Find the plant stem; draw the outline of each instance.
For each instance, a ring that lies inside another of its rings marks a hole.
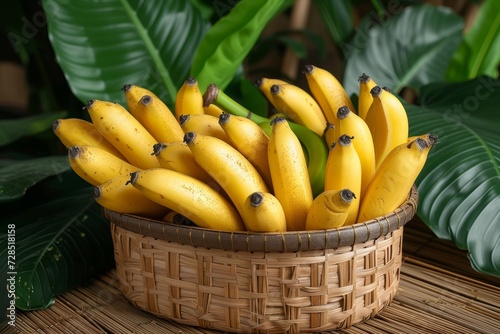
[[[223,110],[234,115],[248,118],[258,124],[265,122],[269,122],[269,119],[258,115],[253,113],[226,94],[221,90],[214,84],[210,84],[207,88],[203,97],[204,105],[206,107],[212,104],[216,105]]]
[[[371,2],[377,13],[377,15],[381,15],[380,14],[384,9],[384,7],[380,0],[371,0]]]
[[[137,14],[131,6],[126,0],[121,0],[122,5],[126,13],[128,14],[137,30],[137,31],[150,55],[162,80],[168,95],[173,99],[175,99],[177,89],[170,76],[169,73],[162,60],[158,49],[155,47],[153,42],[149,36],[146,28],[142,23],[138,17]]]

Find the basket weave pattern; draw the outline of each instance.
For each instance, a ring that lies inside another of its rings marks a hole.
[[[361,224],[361,231],[367,231],[356,236],[357,227],[341,228],[331,234],[318,231],[308,236],[286,232],[280,234],[283,246],[290,240],[307,238],[307,242],[294,243],[285,251],[266,251],[267,248],[284,248],[273,245],[274,234],[260,251],[242,249],[255,247],[247,240],[255,234],[206,234],[204,229],[174,226],[166,232],[165,224],[136,217],[104,211],[105,216],[111,221],[112,237],[114,242],[117,274],[125,298],[138,308],[152,313],[163,318],[172,319],[184,324],[230,332],[253,333],[282,333],[317,332],[349,327],[376,315],[393,300],[399,286],[402,255],[403,225],[412,218],[416,211],[417,195],[415,188],[408,201],[396,212],[379,221]],[[334,242],[339,247],[316,249],[314,241],[336,235],[341,239]],[[237,250],[223,247],[206,248],[206,244],[226,244],[224,240],[228,235]],[[378,234],[370,232],[373,226],[378,226],[380,230]],[[347,239],[355,242],[350,245],[342,245]],[[177,239],[187,242],[172,241]]]

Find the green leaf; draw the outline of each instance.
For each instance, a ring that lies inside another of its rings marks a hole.
[[[182,85],[189,72],[190,61],[201,38],[208,28],[208,24],[190,1],[176,1],[152,0],[148,1],[130,0],[109,0],[104,3],[87,0],[72,1],[58,0],[43,0],[43,6],[46,13],[50,39],[60,65],[74,94],[84,103],[89,99],[98,99],[125,103],[122,88],[124,84],[135,84],[151,90],[171,106],[178,88]]]
[[[492,0],[487,0],[482,3],[470,29],[465,34],[462,42],[454,54],[447,72],[447,79],[453,81],[459,81],[472,79],[480,75],[487,75],[493,77],[498,77],[498,67],[500,64],[500,1]]]
[[[388,17],[385,22],[368,30],[369,27],[374,25],[373,21],[367,22],[360,28],[350,42],[341,45],[347,60],[343,83],[348,94],[358,93],[359,87],[358,78],[363,73],[367,73],[379,86],[386,86],[398,94],[405,87],[411,87],[417,90],[423,85],[434,82],[443,80],[451,56],[460,42],[463,25],[463,20],[449,8],[429,5],[416,5],[404,8],[392,16]]]
[[[0,122],[0,147],[11,143],[21,138],[38,134],[50,129],[52,122],[58,118],[64,118],[68,114],[64,112],[44,114],[16,119],[2,120]]]
[[[351,2],[348,0],[313,0],[313,4],[322,18],[322,20],[334,43],[338,46],[341,42],[345,42],[353,31],[353,11]]]
[[[44,179],[53,175],[59,175],[71,169],[66,156],[48,156],[50,157],[45,157],[19,161],[14,162],[6,165],[0,169],[0,203],[10,201],[21,198],[26,193],[27,189]]]
[[[196,78],[203,92],[210,83],[214,83],[221,89],[225,89],[230,83],[265,27],[274,16],[293,2],[292,0],[277,0],[273,1],[259,0],[241,0],[230,12],[214,24],[201,41],[194,57],[190,74]]]
[[[417,181],[420,199],[417,213],[439,238],[452,241],[460,248],[468,250],[471,263],[477,271],[491,275],[500,276],[500,170],[500,135],[498,131],[500,124],[499,110],[500,100],[500,81],[487,77],[480,77],[476,79],[459,83],[435,83],[422,87],[422,95],[421,106],[407,106],[410,124],[410,134],[415,135],[430,132],[439,135],[439,142],[432,148],[426,163]]]
[[[55,296],[63,293],[83,283],[88,279],[109,269],[113,263],[113,248],[109,225],[101,213],[101,208],[91,197],[92,187],[88,186],[83,188],[78,188],[65,196],[61,196],[49,202],[41,203],[37,206],[28,208],[2,220],[0,238],[6,240],[8,227],[12,228],[14,224],[15,250],[15,265],[11,268],[6,261],[0,264],[1,272],[15,276],[16,307],[23,310],[33,310],[46,308],[53,304]],[[0,259],[6,258],[7,248],[3,246],[0,250]],[[2,241],[2,245],[7,244]]]

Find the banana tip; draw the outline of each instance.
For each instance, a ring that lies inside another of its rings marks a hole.
[[[221,125],[222,125],[226,124],[229,120],[231,116],[229,113],[224,112],[220,114],[219,117],[218,123]]]
[[[370,90],[370,94],[373,96],[379,96],[382,92],[382,88],[379,86],[375,86]]]
[[[69,158],[74,159],[78,158],[81,152],[81,148],[78,146],[71,146],[68,150],[68,154]]]
[[[153,153],[150,155],[158,156],[162,150],[166,147],[166,144],[161,142],[159,142],[153,145]]]
[[[58,118],[56,121],[55,119],[52,123],[52,129],[54,132],[57,131],[58,128],[60,124],[60,120]]]
[[[94,104],[96,100],[94,99],[89,99],[88,101],[87,99],[87,103],[84,108],[85,109],[90,110]]]
[[[136,181],[138,177],[139,171],[135,171],[135,172],[130,173],[130,179],[124,184],[126,185],[130,184],[134,184]]]
[[[270,92],[273,96],[274,95],[278,94],[281,90],[282,89],[280,85],[276,84],[273,84],[270,88]]]
[[[356,199],[356,195],[349,189],[346,188],[346,189],[341,190],[340,194],[342,199],[343,200],[348,203],[349,203],[354,199]]]
[[[193,132],[188,132],[184,134],[183,141],[187,144],[191,144],[194,140],[196,136],[197,135]]]
[[[150,105],[151,104],[153,100],[152,96],[148,95],[143,95],[145,96],[142,96],[140,100],[141,104],[145,105],[146,106]]]
[[[95,186],[93,189],[93,196],[94,200],[99,200],[99,198],[100,198],[102,194],[102,190],[100,186]]]
[[[251,206],[256,207],[260,206],[262,203],[264,199],[264,195],[260,192],[255,192],[249,195],[250,197],[249,201]]]
[[[358,81],[361,83],[368,83],[371,79],[371,77],[365,73],[361,73],[363,74],[360,77],[359,75]]]
[[[125,84],[124,86],[123,84],[122,90],[124,93],[128,93],[130,90],[132,86],[131,84]]]
[[[311,74],[313,73],[315,68],[314,65],[312,65],[308,64],[310,65],[306,65],[305,64],[303,73],[307,75]]]

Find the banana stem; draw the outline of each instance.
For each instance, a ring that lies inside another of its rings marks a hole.
[[[207,107],[211,104],[213,104],[225,111],[234,115],[249,118],[257,124],[270,121],[269,119],[258,115],[253,113],[240,104],[222,91],[216,85],[212,83],[207,88],[203,96],[204,107]]]

